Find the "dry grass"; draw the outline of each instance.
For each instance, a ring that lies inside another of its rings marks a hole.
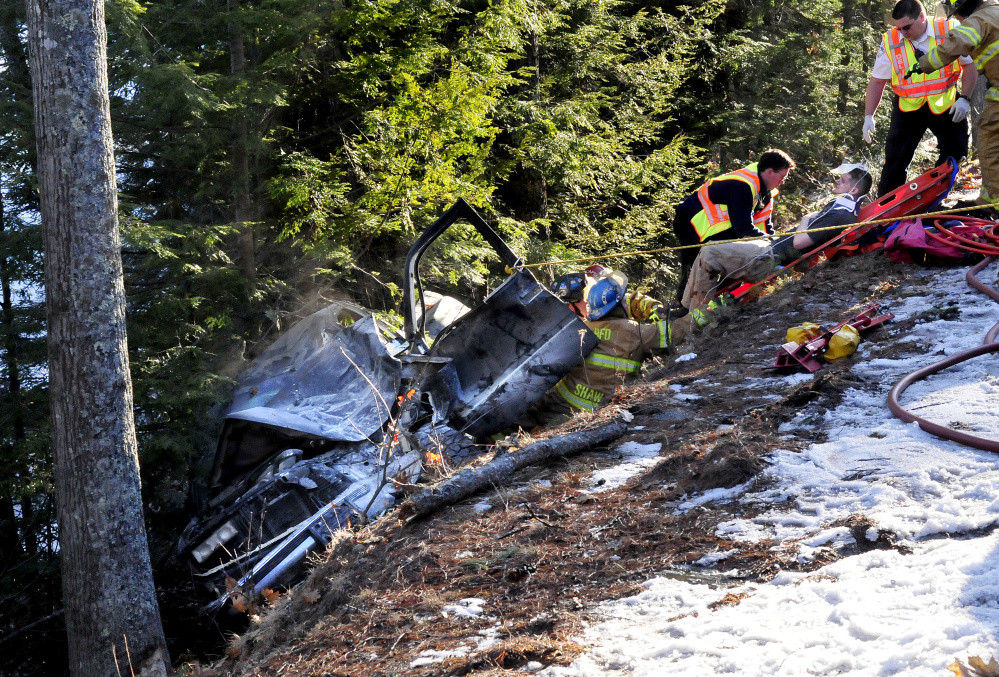
[[[579,416],[549,434],[562,434],[614,418],[625,407],[635,416],[627,441],[661,445],[661,463],[623,488],[591,494],[586,484],[595,469],[620,463],[613,450],[596,450],[543,467],[526,468],[504,485],[407,526],[390,515],[374,525],[340,538],[316,564],[309,578],[279,600],[249,631],[232,642],[228,659],[212,667],[220,674],[367,677],[377,675],[501,675],[530,663],[566,664],[586,649],[576,640],[595,603],[637,593],[641,583],[668,570],[725,581],[717,574],[690,566],[706,554],[732,549],[723,568],[738,571],[738,579],[767,580],[781,570],[811,570],[840,555],[830,550],[806,566],[796,563],[796,543],[737,543],[715,535],[718,522],[753,515],[752,509],[738,503],[708,504],[686,512],[676,510],[677,502],[696,492],[750,482],[764,486],[766,459],[774,450],[804,448],[810,432],[802,429],[794,440],[776,430],[802,410],[818,414],[837,403],[844,389],[857,385],[846,361],[826,368],[818,378],[795,386],[745,387],[747,377],[762,377],[786,328],[803,320],[843,319],[871,299],[896,290],[898,273],[879,256],[877,261],[852,260],[809,272],[803,280],[824,304],[798,300],[801,285],[787,285],[755,304],[726,311],[708,331],[694,337],[695,362],[669,362],[651,372],[649,381],[624,389],[608,407],[592,415]],[[483,599],[483,615],[463,617],[444,608],[470,598]],[[714,607],[740,603],[742,597],[728,594],[721,584]],[[848,526],[866,532],[873,524],[859,515]],[[702,399],[678,402],[672,385]],[[864,339],[873,344],[887,340],[876,333]],[[490,511],[477,512],[474,504],[491,503]],[[420,662],[436,651],[439,662]],[[894,547],[887,539],[869,547]]]

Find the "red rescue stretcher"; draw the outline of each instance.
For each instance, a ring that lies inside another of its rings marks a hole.
[[[882,223],[872,224],[863,222],[894,218],[901,219],[910,215],[927,213],[937,207],[947,195],[953,185],[958,172],[957,162],[951,157],[946,162],[928,171],[888,194],[863,207],[858,214],[858,225],[846,230],[782,268],[772,273],[758,283],[736,283],[719,290],[718,294],[729,293],[742,302],[752,297],[751,290],[773,279],[785,269],[806,265],[811,268],[823,259],[831,260],[860,253],[867,253],[883,247],[886,232],[893,224]]]

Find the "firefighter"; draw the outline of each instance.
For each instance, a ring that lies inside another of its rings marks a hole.
[[[714,241],[760,236],[773,233],[772,216],[774,201],[779,187],[796,164],[784,151],[772,149],[761,154],[759,161],[744,168],[709,180],[677,207],[673,229],[681,245],[693,245]],[[681,264],[680,287],[682,292],[681,306],[691,310],[703,306],[711,296],[721,280],[756,282],[770,272],[774,266],[769,239],[760,239],[680,251]]]
[[[670,323],[668,316],[646,323],[629,318],[628,299],[638,298],[627,294],[627,277],[622,273],[601,267],[601,271],[594,276],[581,272],[562,276],[553,284],[552,291],[566,302],[601,341],[586,357],[584,362],[564,377],[518,424],[525,429],[551,422],[558,417],[566,417],[580,411],[592,411],[605,405],[613,396],[617,388],[640,374],[643,361],[654,354],[664,352],[687,335],[694,322],[693,314]],[[664,312],[658,303],[659,312]]]
[[[938,165],[953,157],[958,163],[967,155],[969,137],[967,117],[970,107],[970,94],[974,91],[977,75],[975,68],[961,68],[972,63],[971,58],[950,59],[945,67],[931,73],[912,72],[911,68],[919,58],[938,47],[947,32],[957,25],[953,19],[928,20],[925,9],[920,0],[901,0],[893,6],[892,17],[894,27],[884,34],[866,92],[863,138],[870,145],[875,127],[874,118],[886,84],[890,81],[895,96],[886,143],[885,160],[876,195],[880,197],[905,184],[909,164],[926,130],[931,130],[936,138],[939,152]]]
[[[664,305],[658,300],[636,290],[627,290],[622,304],[627,314],[628,319],[655,322],[666,318],[666,310]],[[587,268],[585,272],[586,276],[595,278],[606,273],[614,272],[610,269],[598,263]]]
[[[943,72],[955,62],[970,57],[978,71],[984,74],[990,84],[999,82],[999,59],[994,58],[999,51],[999,2],[995,0],[959,0],[949,3],[948,10],[961,21],[961,25],[951,29],[943,40],[931,45],[926,55],[919,58],[914,70],[918,72]],[[978,142],[983,182],[979,199],[979,204],[994,204],[999,202],[999,86],[990,86],[986,93],[985,105],[979,120]]]

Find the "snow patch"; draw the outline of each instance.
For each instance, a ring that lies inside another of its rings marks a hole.
[[[592,488],[588,490],[592,493],[598,493],[623,486],[630,478],[651,467],[657,463],[662,443],[642,444],[635,442],[627,442],[614,449],[622,455],[622,463],[617,465],[594,472],[591,478]]]
[[[875,550],[846,557],[810,573],[780,572],[768,583],[721,588],[668,577],[649,580],[637,596],[600,604],[594,611],[605,620],[591,625],[581,639],[592,648],[567,667],[552,666],[538,673],[547,677],[594,677],[608,675],[824,675],[938,677],[955,658],[999,656],[999,581],[999,531],[986,532],[999,521],[999,456],[941,440],[894,418],[884,405],[887,392],[905,373],[979,344],[999,316],[999,307],[964,284],[965,267],[938,271],[913,271],[912,277],[925,284],[926,295],[901,298],[892,309],[898,322],[925,314],[929,319],[890,341],[913,350],[909,356],[858,360],[851,368],[861,385],[844,393],[841,405],[821,416],[804,412],[780,431],[820,427],[829,441],[800,452],[777,450],[759,491],[748,484],[685,498],[678,508],[685,511],[712,500],[741,500],[756,517],[732,519],[717,525],[717,536],[756,543],[768,539],[797,546],[797,556],[806,561],[825,549],[840,549],[854,544],[851,530],[833,523],[859,513],[872,521],[862,538],[871,543],[884,532],[893,533],[912,549],[907,556],[893,550]],[[992,358],[983,356],[911,385],[903,397],[903,406],[933,420],[999,439],[999,377]],[[951,305],[961,309],[959,320],[931,319]],[[966,539],[938,539],[929,536],[966,533],[976,535]],[[724,551],[702,557],[704,563],[722,561]],[[786,383],[803,383],[813,375],[798,374]],[[731,593],[740,602],[714,605]],[[994,265],[981,278],[996,275]]]
[[[467,598],[460,600],[457,604],[445,605],[442,610],[442,615],[446,617],[453,616],[456,618],[474,618],[482,616],[484,612],[483,605],[485,604],[485,600],[478,598]]]

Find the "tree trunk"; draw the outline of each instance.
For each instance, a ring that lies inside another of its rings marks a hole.
[[[841,115],[847,115],[850,99],[850,91],[848,74],[850,70],[852,44],[848,43],[843,45],[843,55],[841,62],[843,75],[839,79],[838,87],[839,91],[839,97],[837,103],[837,112]],[[843,32],[847,33],[855,24],[855,9],[854,0],[843,0],[842,5]]]
[[[548,204],[547,183],[545,174],[536,167],[524,167],[526,173],[524,202],[522,208],[524,212],[522,218],[525,220],[544,219],[548,217]],[[532,30],[529,34],[528,57],[528,64],[533,70],[530,83],[532,103],[536,106],[540,104],[541,96],[540,51],[539,38],[537,32]],[[532,107],[527,118],[529,123],[535,123],[535,115]]]
[[[5,409],[9,413],[12,422],[11,445],[12,456],[16,458],[19,444],[26,440],[26,432],[24,420],[24,410],[21,394],[20,365],[18,358],[18,338],[14,325],[14,313],[12,292],[11,265],[7,256],[0,259],[0,288],[2,295],[0,302],[0,324],[3,328],[2,342],[4,355],[4,365],[7,383],[7,401]],[[36,555],[38,539],[36,532],[37,524],[35,518],[31,494],[21,495],[19,527],[24,552],[29,555]],[[6,232],[6,225],[2,199],[0,199],[0,233]]]
[[[5,71],[2,77],[7,90],[5,95],[10,97],[10,101],[27,104],[30,96],[30,77],[25,50],[20,33],[22,29],[24,6],[16,2],[0,3],[0,45]],[[29,136],[25,139],[30,147],[24,150],[33,150],[34,144],[33,140]],[[34,153],[24,159],[28,163],[34,163]]]
[[[8,411],[13,410],[14,428],[10,447],[12,456],[17,441],[23,439],[24,433],[19,398],[19,384],[13,328],[12,303],[8,260],[4,256],[0,261],[0,285],[3,297],[0,307],[0,323],[4,327],[3,338],[4,365],[7,378],[7,396],[4,408]],[[19,538],[13,500],[8,496],[0,497],[0,570],[11,566],[24,554]],[[0,192],[0,233],[6,232],[6,222],[2,192]]]
[[[50,388],[57,509],[70,666],[72,675],[106,677],[121,674],[167,675],[169,661],[157,604],[144,525],[125,330],[125,307],[106,63],[106,35],[103,0],[28,0],[28,30],[38,154],[38,177],[44,235]]]
[[[585,430],[559,437],[550,438],[528,446],[516,452],[503,455],[476,469],[466,469],[433,487],[412,496],[400,507],[400,518],[409,519],[433,513],[490,486],[505,484],[516,470],[551,458],[575,453],[610,442],[622,436],[628,428],[624,422],[618,421],[597,428]]]
[[[515,169],[509,176],[503,189],[504,200],[510,207],[513,216],[519,220],[530,221],[537,219],[547,219],[549,214],[547,180],[544,171],[529,160],[518,162]],[[524,118],[525,128],[535,124],[537,118],[536,109],[541,100],[540,45],[539,36],[534,30],[527,33],[526,58],[526,65],[531,68],[531,77],[527,85],[531,104],[527,107]],[[515,138],[518,143],[523,139],[519,133]],[[546,240],[552,233],[546,232]]]
[[[24,556],[18,533],[16,515],[13,500],[3,495],[0,499],[0,572],[14,567]]]
[[[247,117],[247,108],[245,104],[237,107],[233,131],[231,172],[233,185],[234,221],[239,236],[239,259],[241,268],[251,290],[255,287],[255,235],[251,212],[249,156],[249,123]],[[246,77],[246,60],[241,21],[235,12],[239,7],[239,0],[228,0],[229,21],[231,74],[240,80]]]
[[[865,26],[874,31],[877,36],[883,29],[879,23],[875,21],[874,15],[880,5],[873,2],[873,0],[868,0],[864,6],[864,20]],[[872,52],[865,40],[862,45],[862,54],[864,70],[865,75],[869,74],[873,66],[876,50]]]
[[[16,445],[26,439],[25,414],[21,392],[20,374],[22,367],[18,358],[20,338],[15,330],[15,312],[12,296],[12,284],[17,264],[5,256],[0,262],[0,286],[2,290],[2,299],[0,309],[0,324],[3,328],[4,367],[7,379],[7,401],[3,409],[10,415],[11,423],[10,433],[12,460],[18,452]],[[8,97],[19,103],[27,103],[31,85],[26,54],[19,35],[24,7],[13,3],[0,10],[0,49],[6,69],[5,77]],[[25,553],[33,556],[37,551],[38,536],[31,495],[26,494],[19,497],[11,496],[11,506],[18,502],[21,509],[17,522]],[[1,198],[0,200],[0,233],[8,234],[15,229],[9,228]],[[20,142],[33,145],[34,141],[29,135]],[[21,472],[26,475],[30,471],[21,464]],[[33,153],[26,161],[34,163]]]

